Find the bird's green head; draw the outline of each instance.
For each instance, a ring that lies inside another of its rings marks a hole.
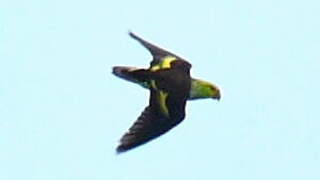
[[[215,99],[220,100],[221,96],[220,91],[218,87],[212,83],[198,79],[192,79],[191,85],[190,96],[189,98],[192,99],[196,99],[211,98]]]

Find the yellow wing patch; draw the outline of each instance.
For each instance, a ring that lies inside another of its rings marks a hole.
[[[151,80],[151,87],[156,90],[157,90],[157,86],[156,85],[155,80]]]
[[[171,62],[177,59],[175,58],[177,57],[171,56],[168,56],[164,57],[160,64],[156,65],[152,67],[151,66],[151,71],[156,71],[162,69],[167,69],[171,67]]]
[[[159,94],[157,95],[159,95],[158,99],[161,112],[166,116],[169,117],[169,111],[166,102],[168,95],[169,94],[165,92],[158,89],[154,80],[151,80],[151,87],[156,90],[158,90]],[[152,67],[151,68],[150,70],[154,72],[155,71],[157,71],[161,69],[167,69],[171,68],[171,62],[175,61],[177,58],[173,56],[167,56],[162,59],[161,63],[158,64]]]
[[[158,101],[158,104],[160,108],[160,110],[165,116],[169,117],[169,112],[168,108],[166,104],[167,96],[168,98],[168,93],[164,92],[165,91],[158,90],[156,84],[154,80],[151,80],[151,86],[153,89],[158,91],[158,95],[157,93],[158,99],[157,97]]]
[[[169,112],[168,108],[166,104],[167,96],[168,98],[168,93],[161,91],[159,91],[159,103],[161,111],[168,117],[169,117]]]

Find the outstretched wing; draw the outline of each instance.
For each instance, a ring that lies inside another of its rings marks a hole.
[[[123,136],[120,140],[120,145],[116,148],[118,153],[124,152],[131,149],[143,144],[160,136],[168,131],[178,124],[184,119],[185,115],[185,110],[186,99],[176,99],[176,97],[168,95],[164,100],[160,98],[165,98],[160,95],[160,91],[151,90],[150,105],[144,109],[144,110],[137,120]],[[166,115],[161,108],[161,101],[166,103],[165,105],[169,110],[169,115]]]
[[[160,64],[163,59],[164,58],[168,56],[172,56],[176,58],[176,59],[180,59],[183,60],[183,59],[176,55],[155,45],[143,39],[135,34],[131,32],[129,32],[129,35],[134,39],[141,43],[145,48],[147,48],[152,55],[153,57],[153,59],[150,65],[153,66],[159,64]]]
[[[146,107],[145,109],[139,117],[137,121],[133,124],[125,135],[121,138],[119,146],[117,148],[117,152],[119,153],[124,152],[131,149],[143,144],[159,136],[164,133],[168,130],[167,126],[165,122],[168,121],[165,117],[161,117],[157,116],[156,115],[150,107]]]

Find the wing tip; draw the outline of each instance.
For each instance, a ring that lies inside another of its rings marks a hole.
[[[124,146],[120,144],[120,145],[117,146],[116,151],[117,156],[118,155],[128,151],[129,150],[133,148],[129,148]]]
[[[116,149],[116,154],[118,155],[123,153],[127,150],[122,149],[119,145]]]
[[[130,30],[129,29],[128,33],[130,37],[134,39],[139,41],[143,41],[142,38],[141,38]]]
[[[130,30],[128,30],[129,37],[130,35],[131,37],[136,35]]]

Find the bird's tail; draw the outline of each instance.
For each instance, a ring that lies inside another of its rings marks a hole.
[[[135,83],[145,88],[149,88],[149,85],[146,77],[140,77],[142,76],[146,76],[146,74],[142,72],[145,71],[149,71],[141,68],[132,67],[128,66],[115,66],[114,68],[113,66],[112,72],[114,75],[122,79],[126,80],[130,82]]]

